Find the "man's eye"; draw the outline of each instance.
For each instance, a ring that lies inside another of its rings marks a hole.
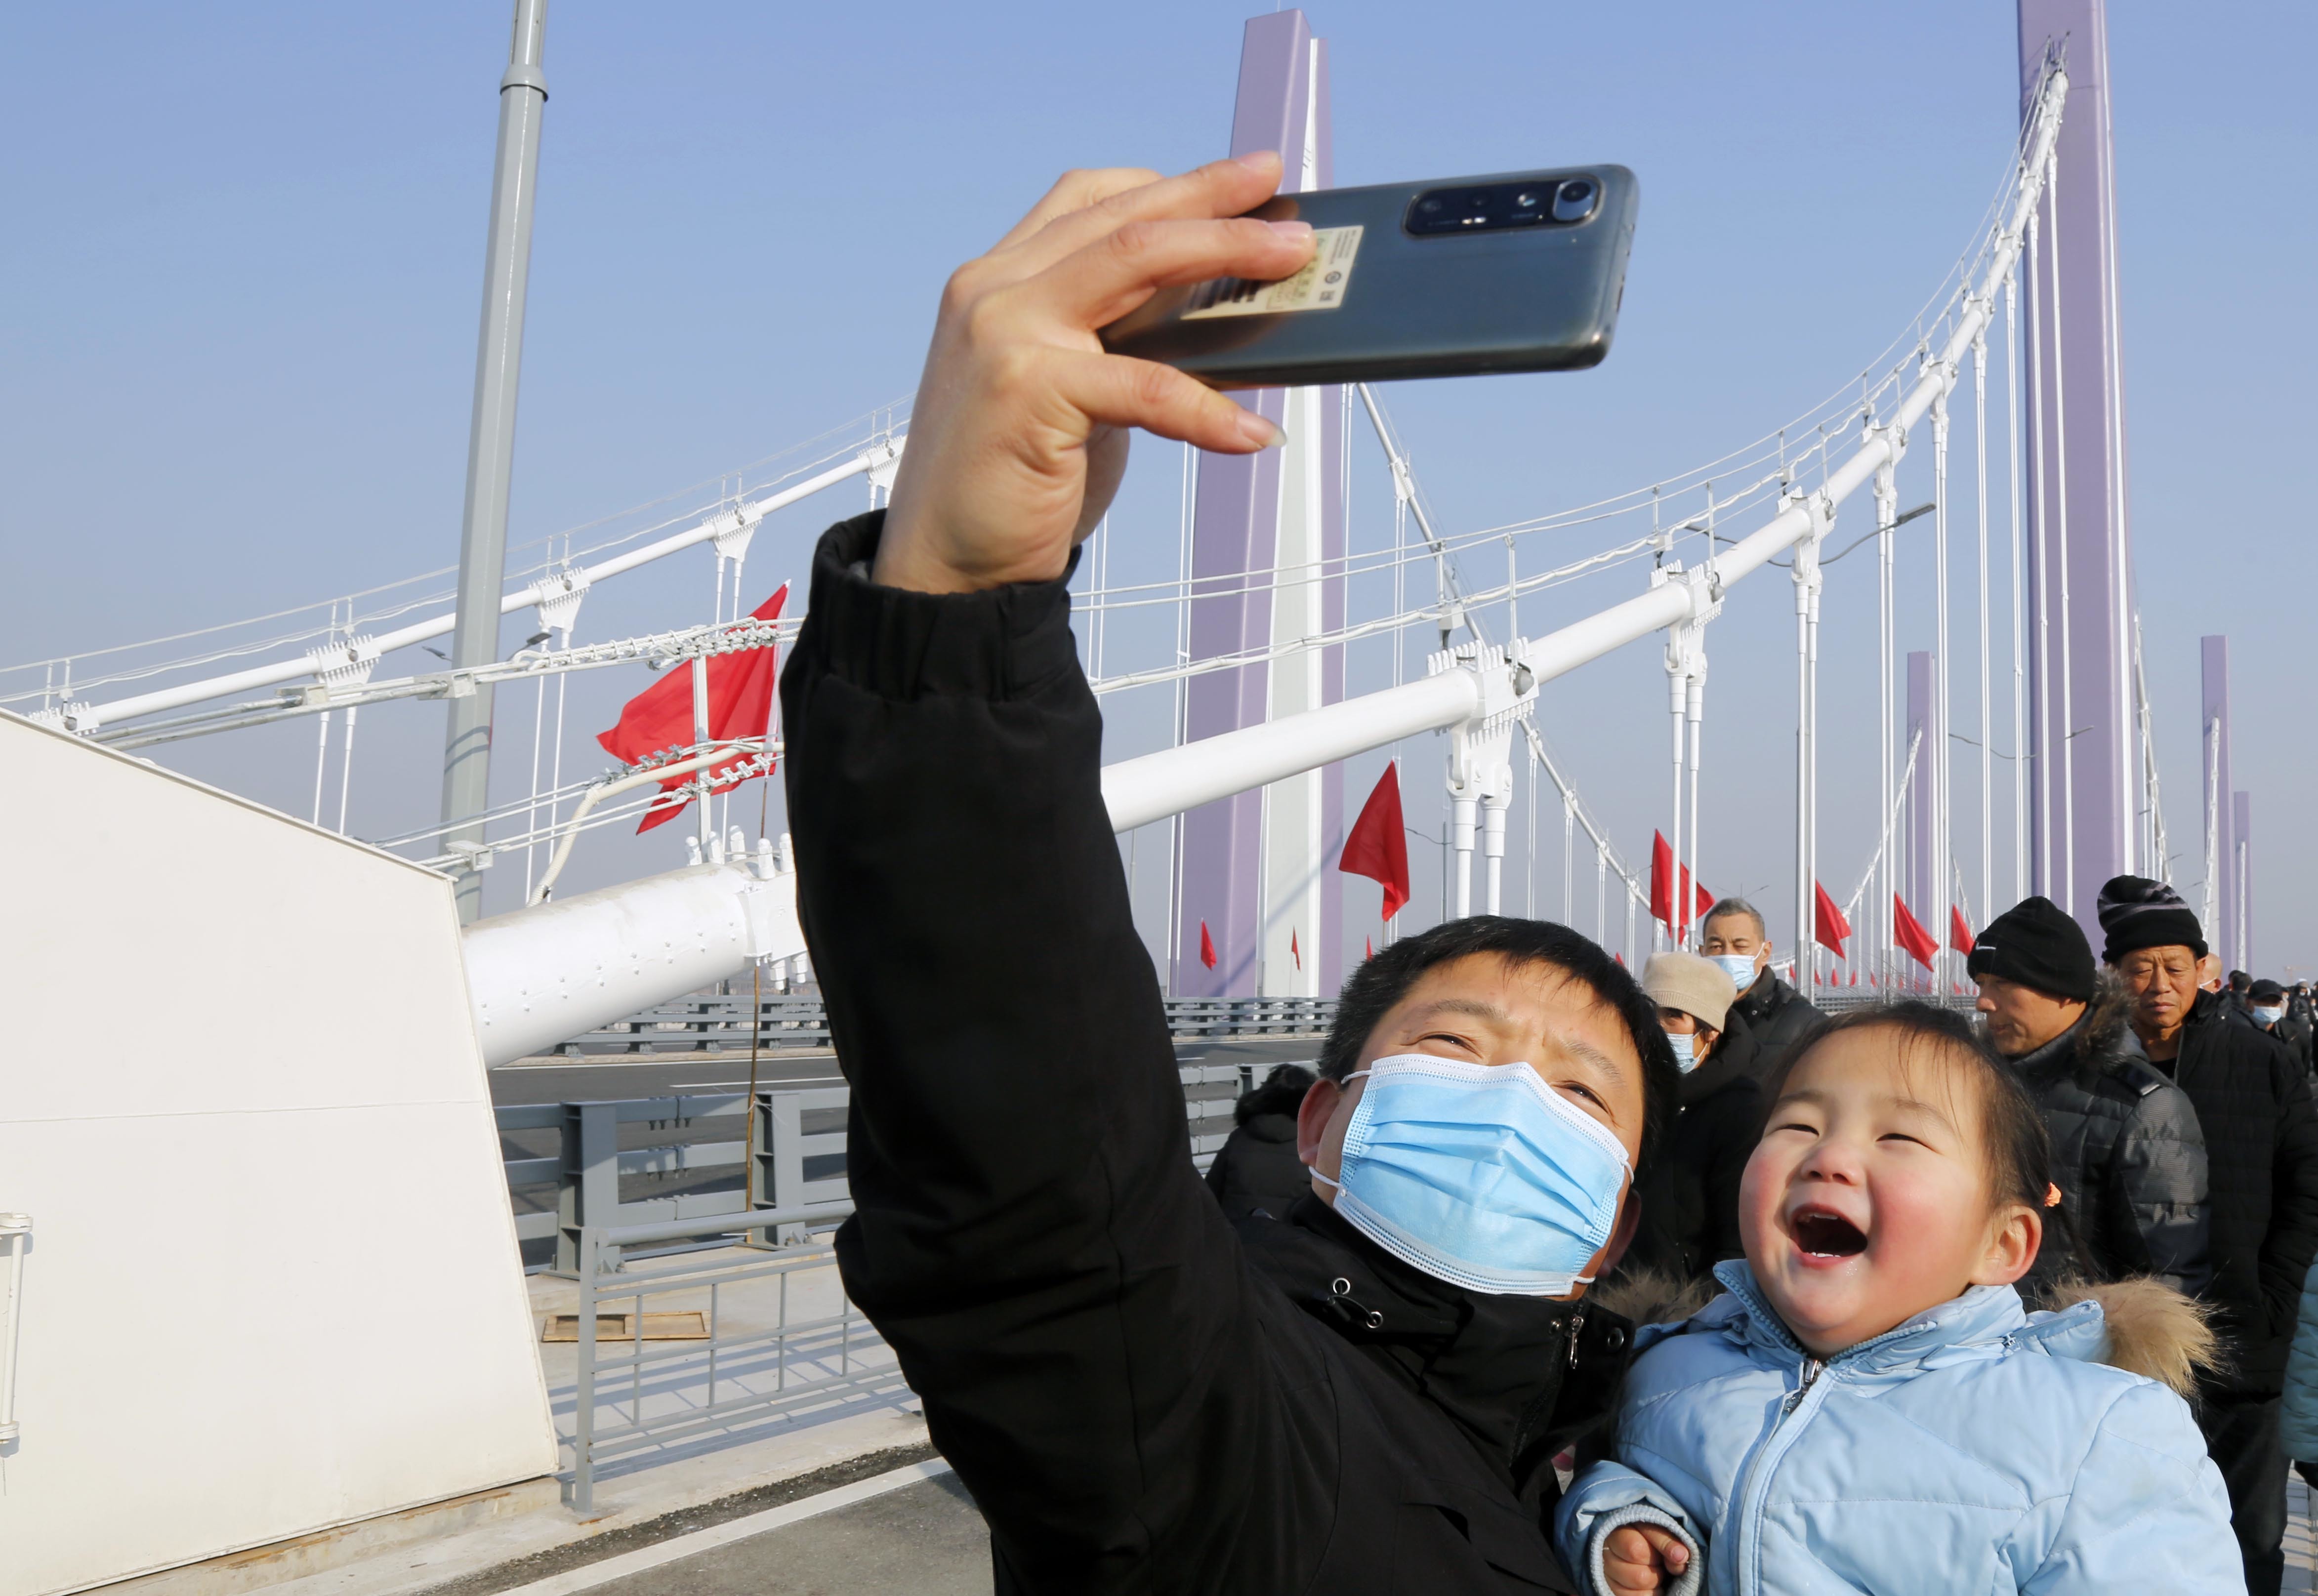
[[[1453,1034],[1435,1032],[1425,1035],[1417,1040],[1424,1042],[1440,1042],[1469,1052],[1478,1051],[1471,1042],[1466,1038]]]
[[[1558,1083],[1559,1089],[1578,1096],[1607,1111],[1606,1103],[1595,1090],[1581,1082],[1570,1080]]]

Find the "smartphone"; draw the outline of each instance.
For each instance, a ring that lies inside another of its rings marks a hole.
[[[1295,276],[1272,283],[1228,278],[1162,290],[1142,307],[1101,330],[1106,349],[1172,365],[1216,388],[1289,386],[1469,374],[1586,369],[1607,356],[1618,313],[1640,193],[1631,171],[1606,165],[1281,194],[1249,214],[1270,220],[1304,220],[1316,231],[1316,258]]]

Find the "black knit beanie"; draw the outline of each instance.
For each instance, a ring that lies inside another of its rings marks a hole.
[[[2033,895],[2000,916],[1981,931],[1969,955],[1967,970],[1975,980],[1990,973],[2054,998],[2089,1003],[2096,992],[2097,971],[2089,940],[2075,921],[2047,898]]]
[[[2197,917],[2175,891],[2162,883],[2131,875],[2119,875],[2104,885],[2098,898],[2097,915],[2106,935],[2103,962],[2115,966],[2125,954],[2143,948],[2179,946],[2188,947],[2201,960],[2208,951]]]

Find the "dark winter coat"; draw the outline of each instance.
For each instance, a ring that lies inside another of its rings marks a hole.
[[[1297,1155],[1297,1119],[1293,1109],[1259,1108],[1256,1112],[1235,1115],[1239,1123],[1217,1152],[1205,1179],[1226,1215],[1235,1221],[1260,1208],[1274,1217],[1282,1216],[1297,1198],[1311,1189],[1310,1172]],[[1259,1089],[1253,1098],[1270,1089]]]
[[[2042,1110],[2053,1140],[2053,1176],[2082,1250],[2073,1251],[2066,1226],[2048,1224],[2040,1257],[2019,1289],[2034,1303],[2058,1280],[2074,1272],[2103,1282],[2148,1273],[2188,1295],[2197,1295],[2211,1277],[2207,1249],[2208,1161],[2197,1118],[2187,1094],[2150,1064],[2127,1027],[2130,1002],[2113,978],[2107,978],[2093,1003],[2069,1031],[2012,1063]]]
[[[1657,1161],[1636,1189],[1642,1206],[1636,1237],[1628,1255],[1633,1268],[1653,1269],[1679,1284],[1704,1278],[1717,1261],[1744,1255],[1738,1221],[1738,1184],[1746,1164],[1760,1135],[1765,1104],[1755,1070],[1757,1054],[1746,1021],[1734,1014],[1709,1059],[1682,1079],[1680,1109]]]
[[[1585,1305],[1467,1293],[1399,1265],[1312,1198],[1235,1233],[1190,1164],[1184,1103],[1158,984],[1137,928],[1099,778],[1102,722],[1079,665],[1062,582],[940,596],[876,587],[865,577],[884,516],[875,512],[832,528],[815,554],[810,613],[781,684],[789,811],[799,862],[799,910],[850,1095],[849,1173],[856,1208],[836,1243],[846,1288],[895,1349],[933,1436],[988,1521],[999,1592],[1454,1592],[1573,1590],[1549,1543],[1556,1451],[1586,1409],[1604,1407],[1622,1367],[1626,1327]]]
[[[1752,1039],[1753,1061],[1751,1070],[1757,1082],[1765,1085],[1785,1061],[1796,1041],[1826,1016],[1767,968],[1736,1000],[1732,1011],[1743,1020]]]
[[[2278,1396],[2303,1281],[2318,1246],[2318,1127],[2306,1074],[2282,1043],[2231,1017],[2220,999],[2201,992],[2185,1026],[2178,1058],[2154,1063],[2189,1096],[2205,1138],[2210,1171],[2208,1255],[2214,1275],[2205,1298],[2214,1308],[2234,1372],[2215,1385],[2214,1394],[2236,1401]]]
[[[2318,1057],[2314,1055],[2314,1031],[2311,1022],[2292,1009],[2269,1033],[2286,1045],[2299,1059],[2306,1071],[2312,1069]]]

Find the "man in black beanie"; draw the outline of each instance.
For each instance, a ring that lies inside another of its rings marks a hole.
[[[1976,938],[1968,964],[1989,1040],[2016,1068],[2042,1110],[2053,1143],[2053,1172],[2070,1226],[2049,1225],[2038,1260],[2019,1287],[2031,1299],[2071,1273],[2102,1280],[2149,1274],[2193,1296],[2206,1285],[2207,1158],[2197,1119],[2188,1096],[2151,1066],[2127,1024],[2129,1006],[2120,982],[2098,971],[2084,931],[2049,899],[2029,897],[1990,924]]]
[[[2276,1596],[2282,1580],[2287,1460],[2279,1439],[2279,1403],[2285,1358],[2296,1324],[2302,1281],[2318,1248],[2318,1123],[2305,1071],[2285,1045],[2256,1028],[2230,1018],[2224,1000],[2199,988],[2200,965],[2207,951],[2197,917],[2170,886],[2143,878],[2119,875],[2102,887],[2097,912],[2107,939],[2103,960],[2120,975],[2133,1006],[2131,1025],[2151,1063],[2188,1094],[2204,1133],[2211,1173],[2208,1254],[2214,1275],[2205,1298],[2215,1310],[2229,1366],[2207,1383],[2199,1420],[2230,1494],[2251,1596]]]

